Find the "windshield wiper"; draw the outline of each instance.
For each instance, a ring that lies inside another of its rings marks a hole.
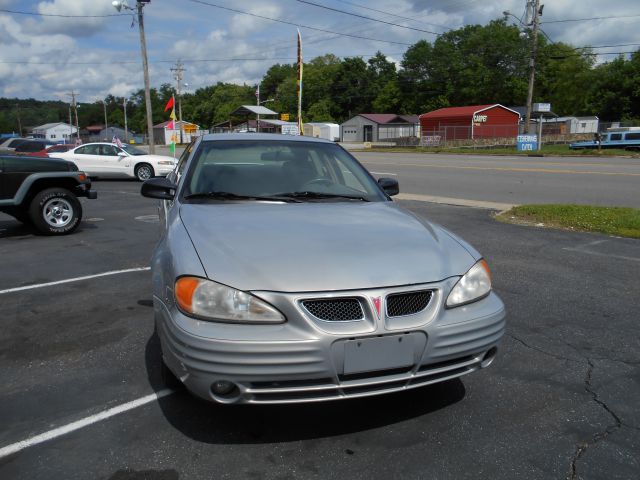
[[[331,199],[336,198],[368,202],[371,201],[362,196],[342,194],[326,193],[322,192],[310,191],[297,191],[295,192],[290,192],[278,193],[277,196],[282,197],[296,199]]]
[[[184,199],[212,198],[210,199],[239,200],[247,200],[270,201],[295,202],[297,203],[301,201],[292,197],[276,195],[268,196],[246,195],[241,195],[223,191],[212,191],[208,192],[198,192],[185,195]]]

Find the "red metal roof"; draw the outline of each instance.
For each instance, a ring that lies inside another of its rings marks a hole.
[[[468,106],[460,107],[453,107],[443,108],[420,115],[420,118],[443,117],[471,117],[478,112],[484,110],[495,107],[500,107],[510,111],[510,109],[499,104],[491,104],[487,105]]]

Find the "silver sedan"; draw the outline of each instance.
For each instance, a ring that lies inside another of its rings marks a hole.
[[[455,378],[488,366],[493,360],[505,328],[505,306],[492,290],[489,266],[472,246],[448,231],[400,207],[390,197],[398,192],[398,181],[387,178],[374,179],[361,164],[336,143],[312,138],[261,134],[224,134],[202,136],[186,149],[172,175],[145,181],[141,194],[162,200],[159,208],[162,233],[152,259],[153,297],[155,320],[163,355],[163,367],[199,397],[223,403],[290,403],[352,398],[405,390]]]

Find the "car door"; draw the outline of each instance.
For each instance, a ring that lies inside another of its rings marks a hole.
[[[78,166],[79,170],[86,172],[88,175],[95,176],[101,174],[101,167],[99,159],[99,149],[100,145],[96,144],[88,144],[76,148],[68,155],[62,155],[59,157],[71,160]]]
[[[12,199],[23,182],[31,173],[24,168],[24,161],[18,157],[0,158],[0,199]]]
[[[128,156],[114,145],[102,144],[100,147],[100,157],[102,166],[106,174],[110,176],[127,176],[127,167],[130,162],[128,160]]]

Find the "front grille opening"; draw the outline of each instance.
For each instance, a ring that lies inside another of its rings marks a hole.
[[[390,382],[370,385],[356,386],[343,387],[343,390],[346,395],[353,395],[361,393],[366,393],[379,391],[383,391],[405,387],[407,383],[407,380],[400,380],[395,382]]]
[[[321,399],[338,398],[337,390],[321,390],[319,391],[282,392],[268,393],[254,392],[254,399],[258,402],[282,402],[300,400],[304,400],[311,401],[317,399]]]
[[[412,315],[420,312],[426,309],[433,295],[433,290],[425,290],[423,291],[418,291],[394,294],[388,296],[386,302],[388,317],[394,317]]]
[[[468,356],[462,357],[440,362],[423,365],[419,367],[419,372],[429,371],[456,365],[458,364],[465,363],[475,358],[472,354]]]
[[[324,321],[348,321],[363,320],[364,314],[360,301],[356,298],[333,298],[331,299],[326,299],[306,300],[302,301],[303,307],[312,315]]]
[[[424,383],[432,383],[436,381],[450,377],[456,377],[472,371],[477,369],[478,367],[467,366],[441,372],[434,374],[418,377],[411,379],[410,384],[413,385],[418,385]]]
[[[251,384],[252,388],[261,389],[289,388],[302,387],[310,387],[328,385],[333,385],[333,380],[330,378],[322,378],[320,379],[290,380],[286,380],[263,382],[252,382]]]
[[[338,377],[341,382],[353,380],[357,380],[377,378],[407,373],[411,371],[414,367],[400,367],[402,368],[389,369],[366,372],[351,374],[340,374]]]

